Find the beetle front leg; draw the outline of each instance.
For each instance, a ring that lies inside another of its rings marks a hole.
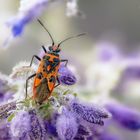
[[[35,58],[40,61],[41,61],[41,58],[36,55],[33,55],[30,63],[30,67],[31,67],[34,59]]]

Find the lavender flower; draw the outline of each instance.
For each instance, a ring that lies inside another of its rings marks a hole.
[[[15,111],[16,109],[16,102],[10,102],[12,103],[8,103],[0,106],[0,120],[4,120],[9,116],[11,115],[12,111]]]
[[[30,129],[30,117],[28,112],[24,111],[20,111],[20,113],[19,111],[13,119],[12,119],[10,127],[11,129],[11,131],[14,137],[22,137],[23,133],[28,132]]]
[[[76,140],[85,140],[85,137],[83,136],[77,136],[73,139]]]
[[[109,117],[109,113],[105,110],[102,108],[100,108],[96,106],[86,106],[75,102],[72,104],[72,108],[75,113],[79,115],[79,117],[88,122],[91,123],[102,125],[104,125],[103,119],[105,119]]]
[[[20,6],[18,12],[18,14],[13,18],[7,22],[7,25],[11,27],[12,33],[13,36],[15,37],[21,35],[22,32],[25,26],[34,19],[38,18],[45,9],[48,4],[54,1],[57,1],[55,0],[33,0],[29,2],[28,0],[20,0]],[[77,0],[67,0],[67,16],[71,16],[80,15],[80,13],[78,9],[77,2]]]
[[[64,65],[60,65],[59,72],[59,80],[61,84],[68,85],[72,85],[76,83],[76,78],[74,74]]]
[[[118,51],[116,46],[113,44],[109,42],[101,42],[97,44],[97,54],[99,58],[99,60],[106,62],[109,61],[117,59],[119,59],[120,55]]]
[[[133,66],[129,66],[124,70],[123,74],[124,78],[126,78],[139,79],[140,77],[140,66],[135,66],[131,65]]]
[[[58,136],[55,124],[54,124],[49,120],[50,121],[46,121],[44,122],[45,128],[49,136],[50,135],[56,137]]]
[[[39,115],[38,117],[34,110],[30,110],[32,111],[29,111],[30,119],[30,126],[31,128],[29,132],[30,139],[35,140],[39,139],[40,140],[45,140],[46,134],[45,135],[46,131],[44,127],[43,123],[41,119],[39,119]]]
[[[46,135],[46,131],[42,122],[39,118],[35,112],[35,110],[32,110],[28,112],[24,111],[19,112],[14,118],[11,123],[11,128],[10,126],[13,136],[16,138],[18,138],[22,140],[26,139],[29,140],[37,140],[37,139],[41,140],[45,140]]]
[[[9,123],[6,123],[6,121],[2,121],[0,124],[0,140],[12,140],[13,139],[12,136],[11,132],[9,128]]]
[[[56,123],[58,116],[58,112],[57,114],[54,110],[54,113],[51,113],[51,117],[48,118],[50,119],[44,119],[44,124],[47,134],[48,137],[53,137],[58,138],[58,136],[56,128]]]
[[[84,127],[86,126],[80,125],[79,124],[78,130],[78,134],[81,135],[86,136],[90,135],[90,133],[88,129],[89,128]]]
[[[111,112],[113,119],[122,126],[128,129],[133,130],[135,131],[140,129],[140,113],[136,111],[135,111],[132,109],[127,107],[120,104],[114,103],[109,103],[111,104],[107,104],[106,107],[109,112]]]
[[[58,135],[61,140],[74,140],[72,139],[76,136],[78,128],[78,123],[77,125],[76,120],[73,114],[70,112],[66,110],[64,111],[66,112],[64,112],[58,117],[56,125]]]
[[[78,131],[76,137],[75,136],[74,140],[84,140],[86,138],[84,137],[89,137],[91,134],[90,130],[86,127],[80,124],[78,128]]]
[[[118,136],[114,135],[113,134],[106,131],[105,131],[103,132],[102,132],[100,136],[99,135],[98,140],[119,140],[120,138]]]
[[[48,0],[34,0],[29,2],[28,0],[20,0],[20,4],[19,11],[16,17],[15,17],[6,24],[11,27],[13,36],[15,36],[15,37],[21,34],[23,30],[23,29],[27,23],[31,22],[32,20],[36,18],[40,15],[47,5],[48,4]]]

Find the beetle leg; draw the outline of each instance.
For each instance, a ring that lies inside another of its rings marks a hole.
[[[36,55],[33,55],[30,63],[30,68],[32,65],[32,63],[34,59],[35,58],[40,61],[41,61],[41,58]]]
[[[53,88],[55,88],[60,85],[60,82],[58,77],[57,75],[57,80],[58,84],[54,86],[56,87]]]
[[[42,45],[42,47],[45,53],[47,53],[47,52],[46,48]]]
[[[65,62],[65,66],[67,66],[68,60],[66,59],[62,59],[61,62]]]
[[[25,100],[27,97],[27,93],[28,81],[29,80],[35,76],[36,76],[36,73],[30,76],[26,79],[26,93]]]

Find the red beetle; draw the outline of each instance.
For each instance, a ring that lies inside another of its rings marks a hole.
[[[36,55],[33,55],[30,65],[31,67],[34,58],[35,58],[40,61],[40,63],[38,69],[36,73],[28,77],[26,81],[26,97],[27,99],[27,94],[28,80],[34,77],[33,92],[33,98],[36,102],[40,104],[44,101],[48,99],[50,97],[53,90],[56,87],[61,84],[60,83],[58,77],[58,72],[60,65],[61,62],[65,62],[65,66],[66,64],[67,66],[68,60],[64,59],[61,60],[59,54],[60,50],[60,46],[63,42],[72,38],[78,37],[86,34],[81,34],[74,36],[68,38],[62,41],[57,45],[54,44],[54,41],[51,35],[43,24],[39,19],[38,21],[42,26],[48,33],[52,41],[52,45],[49,47],[49,51],[48,52],[44,46],[42,46],[42,47],[45,53],[45,54],[42,59]],[[57,81],[57,85],[56,83]]]

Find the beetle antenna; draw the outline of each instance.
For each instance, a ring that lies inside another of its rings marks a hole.
[[[46,30],[50,37],[52,41],[52,45],[54,45],[54,41],[52,37],[52,36],[48,30],[44,25],[38,18],[37,20],[42,27]]]
[[[77,34],[79,35],[69,37],[62,41],[58,44],[58,47],[63,43],[68,40],[73,39],[71,38],[76,38],[87,34],[85,33],[81,33],[83,34]]]

